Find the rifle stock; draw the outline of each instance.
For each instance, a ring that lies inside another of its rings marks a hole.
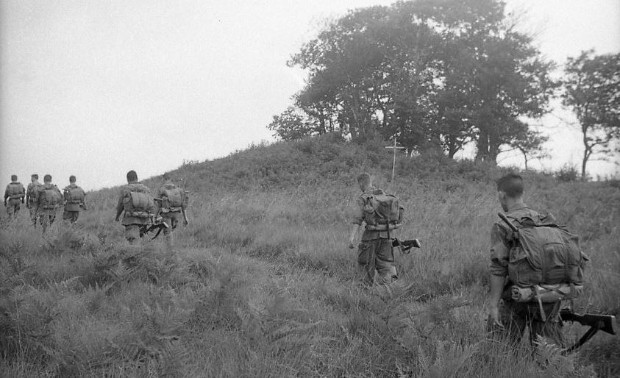
[[[563,309],[560,313],[560,316],[563,321],[577,322],[583,325],[593,327],[612,335],[616,335],[616,321],[615,316],[611,315],[586,314],[580,315],[574,313],[567,309]]]
[[[394,238],[392,242],[392,247],[396,247],[400,248],[403,253],[407,252],[408,251],[413,247],[417,248],[421,248],[421,244],[419,240],[418,239],[414,239],[406,240],[402,241],[396,238]]]
[[[600,330],[612,335],[616,334],[615,326],[616,322],[615,316],[611,315],[605,315],[585,314],[581,315],[573,313],[567,309],[560,310],[560,316],[563,321],[577,322],[583,325],[590,327],[586,333],[573,345],[565,349],[561,353],[562,355],[566,355],[576,350],[590,339]]]

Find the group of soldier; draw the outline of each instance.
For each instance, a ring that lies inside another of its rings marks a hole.
[[[572,269],[577,276],[577,281],[581,279],[581,270],[588,259],[581,251],[577,244],[566,245],[560,240],[552,240],[554,235],[548,236],[558,253],[566,257],[568,252],[576,255],[570,267],[555,266],[551,269],[560,272],[561,278],[553,282],[545,282],[544,278],[533,288],[548,287],[553,297],[549,300],[542,301],[538,291],[530,300],[515,300],[514,290],[517,279],[513,273],[514,260],[517,253],[525,253],[521,245],[514,243],[517,231],[513,231],[501,222],[495,222],[492,228],[489,266],[490,290],[488,301],[488,322],[487,327],[490,333],[501,338],[506,338],[515,343],[519,343],[526,329],[530,331],[530,342],[534,342],[538,336],[545,337],[561,347],[564,343],[562,332],[562,320],[559,316],[565,293],[573,295],[581,283],[572,279],[566,279],[562,271]],[[385,192],[373,187],[370,174],[362,173],[357,178],[361,193],[357,200],[356,211],[352,220],[353,226],[349,239],[349,248],[356,248],[354,243],[359,231],[363,231],[358,247],[358,256],[357,260],[364,282],[368,285],[390,285],[399,278],[396,271],[393,245],[390,234],[390,228],[380,229],[369,227],[368,214],[372,214],[373,209],[369,205],[368,198]],[[534,224],[533,230],[547,229],[551,233],[563,233],[564,228],[558,225],[551,214],[530,209],[523,201],[524,185],[521,175],[511,173],[497,180],[498,199],[507,221],[517,224],[525,220]],[[526,277],[526,269],[519,272],[522,277]],[[563,288],[570,288],[565,292],[559,292]],[[562,235],[562,240],[567,241],[566,237]]]
[[[156,198],[152,196],[148,187],[138,182],[137,173],[132,170],[127,173],[127,184],[121,188],[117,207],[116,221],[120,221],[123,214],[122,224],[125,228],[125,238],[132,244],[138,243],[145,234],[145,229],[154,224],[161,225],[167,245],[173,247],[172,232],[181,223],[188,224],[186,212],[187,200],[187,193],[175,185],[168,174],[164,174],[164,182],[157,192]],[[63,220],[73,223],[77,222],[81,211],[87,210],[85,201],[86,197],[85,191],[76,184],[76,176],[70,175],[69,184],[61,191],[52,181],[52,176],[48,174],[44,175],[43,185],[38,180],[38,174],[32,174],[30,183],[26,189],[18,180],[17,175],[11,175],[11,181],[6,188],[4,198],[4,204],[10,219],[15,219],[24,203],[30,211],[30,218],[34,227],[40,222],[43,232],[55,221],[58,209],[63,208]],[[139,203],[145,205],[141,209]]]
[[[64,188],[62,193],[56,185],[52,183],[52,176],[48,174],[44,175],[43,184],[40,183],[38,174],[31,174],[31,182],[26,189],[18,180],[17,175],[11,175],[11,182],[6,186],[4,197],[4,204],[10,219],[15,219],[20,210],[22,204],[26,205],[30,212],[30,218],[35,229],[39,222],[41,225],[43,232],[55,221],[58,209],[63,208],[63,220],[70,222],[72,224],[78,220],[80,212],[87,209],[85,203],[86,192],[76,184],[76,177],[72,175],[69,178],[69,185]]]
[[[157,191],[156,197],[152,196],[149,188],[138,181],[137,173],[132,170],[126,174],[127,182],[121,189],[117,204],[115,221],[120,221],[125,228],[124,235],[130,244],[137,244],[145,234],[147,227],[157,224],[162,226],[165,240],[168,247],[172,249],[173,241],[173,232],[181,221],[188,226],[186,211],[188,199],[185,191],[175,185],[168,173],[163,174],[164,182]]]

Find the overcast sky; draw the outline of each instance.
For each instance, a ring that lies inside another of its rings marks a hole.
[[[316,34],[325,20],[341,16],[349,9],[372,5],[389,5],[394,1],[372,0],[315,0],[306,2],[286,0],[241,1],[133,0],[3,0],[0,4],[0,183],[8,184],[11,174],[16,173],[23,183],[29,182],[30,173],[51,174],[58,186],[67,184],[69,175],[74,174],[85,190],[124,184],[127,170],[135,169],[141,179],[177,168],[186,160],[201,161],[220,157],[263,140],[274,140],[266,125],[291,103],[290,97],[303,87],[304,73],[286,66],[288,58]],[[526,29],[537,34],[537,43],[545,56],[560,63],[586,49],[595,48],[597,53],[620,52],[620,0],[511,0],[508,7],[528,11]],[[538,167],[553,169],[568,163],[579,164],[582,150],[578,132],[561,127],[557,117],[544,120],[553,141],[547,146],[554,156],[553,161],[544,161]],[[591,162],[593,174],[619,175],[615,164]],[[499,156],[503,163],[521,163],[520,159]]]

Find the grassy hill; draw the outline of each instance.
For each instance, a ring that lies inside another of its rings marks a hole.
[[[56,223],[45,237],[32,231],[24,211],[16,222],[2,224],[0,254],[0,369],[7,376],[158,376],[249,377],[314,376],[485,377],[612,376],[620,374],[620,339],[603,334],[595,337],[579,354],[563,357],[553,345],[543,345],[537,359],[532,359],[526,343],[516,352],[488,339],[485,333],[489,230],[498,210],[494,180],[505,171],[471,162],[452,162],[436,156],[399,157],[395,182],[390,183],[391,155],[379,142],[361,146],[329,136],[296,142],[252,147],[218,160],[187,164],[170,173],[191,192],[190,225],[177,230],[175,252],[165,250],[163,240],[145,241],[141,247],[127,246],[122,237],[122,226],[114,222],[117,188],[88,193],[89,211],[82,213],[78,228]],[[592,258],[587,293],[574,304],[578,309],[620,315],[620,191],[615,183],[558,182],[551,176],[526,172],[526,202],[534,208],[545,208],[582,237],[584,251]],[[421,239],[424,248],[396,257],[400,278],[393,287],[367,290],[359,284],[355,251],[347,249],[350,210],[358,193],[354,177],[364,170],[373,174],[377,185],[398,194],[406,209],[406,223],[396,236]],[[578,325],[568,325],[565,336],[574,341],[585,330]],[[161,176],[143,181],[154,190],[161,182]]]

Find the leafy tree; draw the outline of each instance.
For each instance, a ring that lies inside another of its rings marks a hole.
[[[531,159],[547,157],[547,153],[542,149],[542,145],[547,142],[549,138],[537,131],[527,128],[522,128],[522,135],[516,135],[510,144],[511,147],[521,152],[524,158],[525,170],[528,170],[528,163]]]
[[[401,144],[409,150],[442,149],[451,158],[469,142],[477,142],[479,159],[495,162],[501,146],[510,144],[516,136],[527,136],[527,124],[515,122],[521,116],[538,116],[543,113],[554,86],[547,74],[552,64],[543,61],[538,51],[531,46],[531,39],[514,31],[505,21],[504,4],[496,0],[418,0],[396,3],[389,7],[377,6],[355,10],[330,24],[290,59],[289,64],[307,70],[309,75],[305,88],[297,94],[295,105],[318,123],[321,130],[338,130],[350,134],[353,140],[363,141],[380,136],[386,139],[396,136]]]
[[[289,106],[286,110],[279,115],[273,116],[273,121],[266,127],[269,129],[275,131],[274,136],[277,136],[284,140],[296,140],[310,135],[323,134],[324,130],[317,126],[316,121],[309,119],[304,113],[292,106]]]
[[[609,148],[612,141],[620,138],[620,54],[595,55],[593,50],[583,52],[576,58],[568,58],[565,69],[563,104],[571,108],[575,114],[580,124],[584,149],[581,168],[582,179],[586,178],[586,165],[593,155],[597,154],[605,156],[611,154],[612,150]]]

